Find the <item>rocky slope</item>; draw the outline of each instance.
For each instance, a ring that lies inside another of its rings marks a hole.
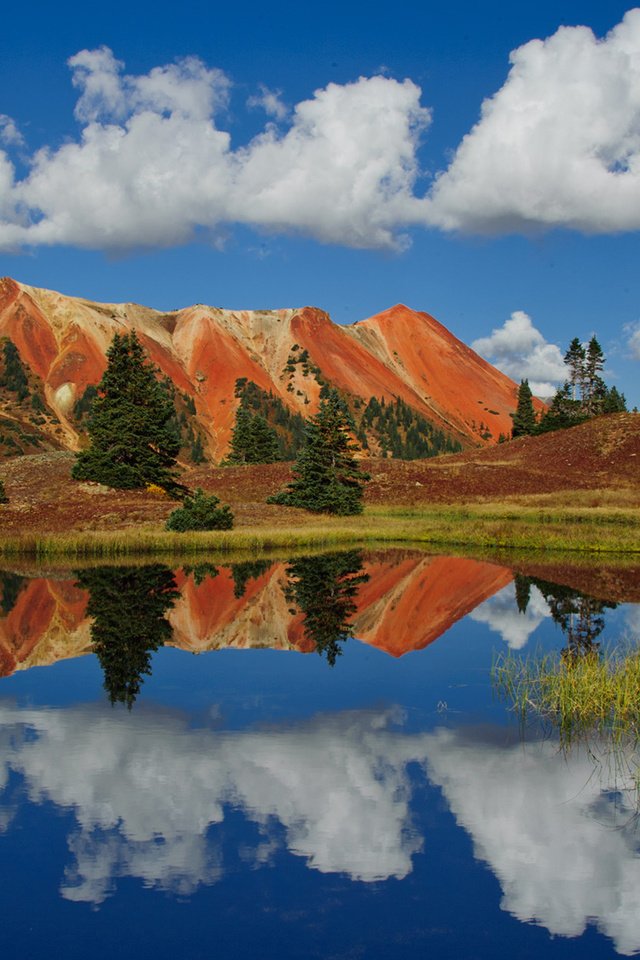
[[[234,395],[235,380],[244,377],[280,399],[289,408],[307,415],[316,411],[322,381],[366,402],[373,396],[388,403],[399,398],[436,427],[467,446],[495,442],[501,433],[509,434],[516,401],[516,385],[462,343],[432,317],[400,305],[348,327],[335,325],[324,311],[310,307],[272,311],[234,311],[199,305],[165,313],[134,304],[102,304],[32,287],[7,278],[0,280],[0,336],[12,340],[48,406],[39,428],[54,448],[78,449],[79,429],[74,408],[88,387],[98,382],[105,367],[105,353],[114,334],[135,329],[154,363],[172,380],[178,396],[195,409],[194,424],[211,459],[220,459],[227,450],[239,400]],[[304,353],[309,362],[299,362]]]

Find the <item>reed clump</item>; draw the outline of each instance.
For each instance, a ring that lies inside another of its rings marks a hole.
[[[604,737],[616,744],[640,742],[640,650],[627,648],[592,652],[579,656],[555,653],[525,658],[509,653],[498,656],[493,665],[492,676],[494,687],[501,696],[511,703],[523,722],[532,717],[548,722],[557,730],[562,744],[567,746],[578,741]]]

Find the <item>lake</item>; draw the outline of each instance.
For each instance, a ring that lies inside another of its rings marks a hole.
[[[498,653],[562,650],[578,655],[614,644],[637,644],[640,633],[640,569],[610,565],[595,570],[523,559],[516,564],[388,549],[225,564],[217,561],[36,570],[17,564],[0,571],[0,854],[3,896],[2,957],[63,958],[384,958],[607,957],[640,953],[640,842],[637,799],[631,772],[592,744],[565,753],[544,725],[522,729],[517,717],[492,687],[491,668]]]

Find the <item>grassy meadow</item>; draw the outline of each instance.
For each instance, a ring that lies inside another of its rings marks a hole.
[[[548,499],[545,506],[508,502],[487,502],[456,506],[447,505],[419,506],[368,506],[362,515],[351,517],[333,517],[300,511],[298,524],[274,525],[273,515],[263,522],[240,523],[230,531],[176,533],[165,530],[162,523],[155,521],[142,522],[114,530],[73,530],[63,533],[31,532],[0,536],[0,556],[28,555],[35,557],[108,557],[162,554],[177,556],[207,553],[247,552],[253,554],[278,549],[344,546],[359,543],[395,543],[421,545],[440,548],[463,547],[494,550],[565,551],[576,553],[640,553],[640,512],[632,507],[613,503],[599,506],[567,505]]]

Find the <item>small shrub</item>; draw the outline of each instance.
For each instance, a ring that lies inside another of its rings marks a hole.
[[[201,488],[197,488],[194,493],[186,496],[182,506],[173,511],[169,516],[166,525],[167,530],[182,532],[190,531],[227,530],[232,528],[234,517],[228,505],[219,506],[220,500],[214,495],[206,495]]]
[[[0,478],[0,504],[4,504],[9,502],[8,498],[5,490],[4,483]]]
[[[156,484],[152,483],[146,483],[146,489],[147,493],[153,496],[160,497],[167,497],[167,493],[166,489]]]

